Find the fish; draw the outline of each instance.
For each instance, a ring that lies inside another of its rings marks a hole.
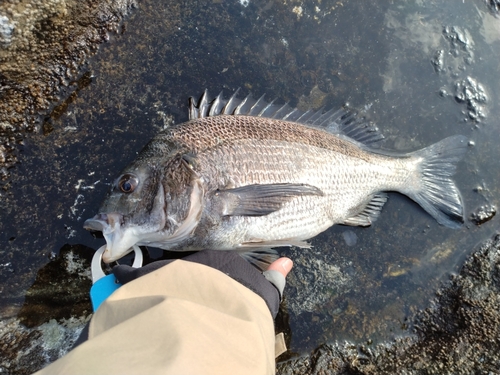
[[[212,99],[206,90],[199,100],[189,99],[189,118],[187,122],[171,126],[157,134],[116,178],[96,215],[85,221],[84,228],[91,231],[102,231],[107,246],[102,257],[105,264],[115,261],[131,252],[134,245],[155,247],[172,251],[192,251],[208,249],[237,252],[262,270],[275,258],[275,247],[287,246],[312,247],[307,241],[335,224],[354,226],[370,226],[378,217],[388,198],[387,192],[399,192],[414,200],[440,224],[452,228],[458,228],[464,224],[464,208],[460,192],[452,178],[467,149],[467,137],[460,135],[453,135],[425,148],[407,154],[384,150],[379,146],[384,137],[373,123],[366,121],[351,109],[301,111],[286,104],[281,105],[266,101],[263,96],[256,100],[250,95],[239,100],[237,91],[227,100],[220,94]]]

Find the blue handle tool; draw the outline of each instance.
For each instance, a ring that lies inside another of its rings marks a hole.
[[[96,311],[103,301],[109,297],[114,291],[118,289],[121,285],[113,274],[106,275],[101,267],[102,255],[106,249],[106,245],[104,245],[97,250],[93,257],[91,264],[91,271],[93,284],[90,291],[90,296],[94,312]],[[141,267],[143,262],[143,256],[140,248],[136,245],[133,246],[135,257],[132,267],[137,268]]]

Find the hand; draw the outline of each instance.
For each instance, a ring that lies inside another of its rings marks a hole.
[[[286,277],[293,267],[293,263],[291,259],[284,257],[282,257],[271,263],[268,269],[263,272],[264,277],[276,287],[280,295],[281,299],[286,282]]]
[[[293,266],[293,264],[292,260],[286,257],[282,257],[273,262],[269,267],[267,271],[269,271],[274,270],[280,272],[286,279],[286,277],[291,270]]]

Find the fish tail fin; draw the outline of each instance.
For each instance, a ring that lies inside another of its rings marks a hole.
[[[464,209],[460,193],[454,182],[451,178],[455,172],[457,163],[462,159],[467,149],[467,137],[460,135],[456,135],[447,138],[437,143],[418,151],[409,154],[415,158],[422,159],[417,170],[419,183],[420,188],[412,191],[406,191],[407,195],[415,201],[426,211],[437,220],[438,223],[451,228],[459,228],[464,222]]]

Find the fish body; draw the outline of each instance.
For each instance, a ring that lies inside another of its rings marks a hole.
[[[225,102],[220,95],[209,103],[206,93],[198,103],[190,102],[190,121],[169,128],[161,132],[148,143],[138,156],[117,178],[97,215],[85,223],[86,229],[102,231],[108,246],[103,256],[104,262],[113,262],[131,251],[133,245],[147,245],[173,251],[186,251],[206,249],[248,251],[291,245],[309,247],[306,241],[335,224],[368,226],[377,218],[387,198],[386,191],[396,191],[411,197],[441,224],[454,228],[463,224],[463,207],[460,193],[451,178],[467,147],[467,139],[462,136],[452,136],[426,148],[407,154],[385,153],[371,147],[382,138],[373,126],[365,124],[346,111],[305,112],[248,98],[237,100],[235,95]]]

